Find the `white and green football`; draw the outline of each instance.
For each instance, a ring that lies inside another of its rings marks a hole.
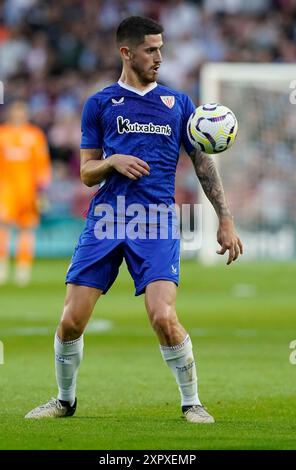
[[[193,112],[188,121],[187,130],[188,137],[192,145],[196,148],[206,153],[211,154],[221,153],[230,147],[234,143],[238,129],[238,125],[236,117],[232,111],[227,107],[218,103],[211,103],[201,105]]]

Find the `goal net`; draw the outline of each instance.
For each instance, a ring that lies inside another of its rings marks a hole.
[[[203,67],[201,78],[201,103],[218,102],[227,106],[236,114],[238,121],[238,136],[233,146],[225,152],[214,157],[219,167],[228,202],[234,215],[236,226],[245,246],[245,259],[264,259],[289,260],[296,257],[295,241],[296,237],[296,65],[276,64],[247,64],[208,64]],[[217,243],[216,238],[217,218],[212,207],[200,189],[199,200],[202,204],[202,242],[198,254],[202,262],[209,264],[221,258],[216,255]]]

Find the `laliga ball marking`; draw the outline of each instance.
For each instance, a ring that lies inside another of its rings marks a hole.
[[[237,134],[238,128],[237,120],[233,112],[228,108],[218,103],[208,103],[197,107],[190,117],[187,124],[187,132],[189,140],[194,147],[206,153],[211,154],[221,153],[230,147],[234,142]]]

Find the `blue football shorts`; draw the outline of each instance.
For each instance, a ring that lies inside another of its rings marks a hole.
[[[180,238],[156,239],[152,239],[148,237],[144,239],[133,239],[126,237],[123,239],[98,239],[95,235],[95,225],[96,221],[88,218],[84,229],[81,234],[73,255],[66,277],[66,284],[70,283],[92,287],[102,290],[104,294],[108,291],[114,282],[118,274],[120,266],[124,258],[129,271],[133,279],[135,287],[135,295],[139,295],[145,292],[146,286],[151,282],[158,280],[166,280],[171,281],[178,285],[179,279]]]

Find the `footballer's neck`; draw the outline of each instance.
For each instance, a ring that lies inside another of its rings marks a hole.
[[[131,71],[127,72],[127,71],[123,69],[119,81],[142,92],[149,88],[154,84],[157,83],[154,81],[146,83],[141,82],[139,78],[136,74]]]

